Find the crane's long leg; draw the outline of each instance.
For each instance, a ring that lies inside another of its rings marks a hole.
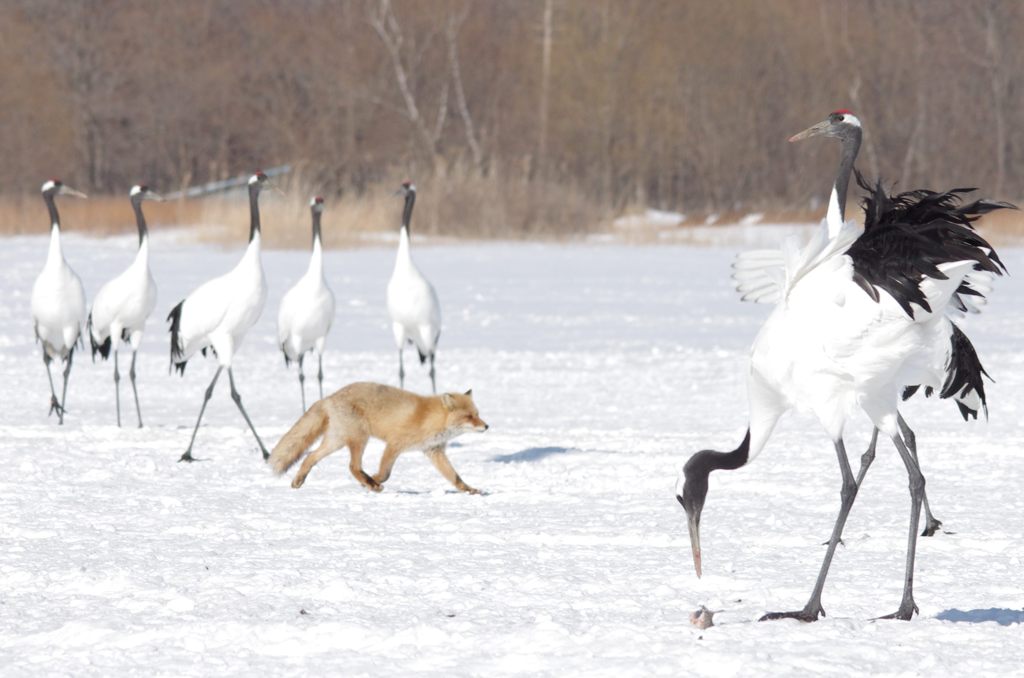
[[[318,354],[318,374],[317,374],[319,386],[319,398],[322,400],[324,396],[323,389],[323,375],[322,358],[322,354]]]
[[[43,356],[44,364],[46,368],[51,391],[51,401],[48,416],[56,412],[58,416],[60,425],[63,421],[63,409],[56,395],[51,369],[52,359],[48,356],[44,349]]]
[[[304,385],[305,377],[303,367],[304,353],[298,357],[298,377],[300,388],[302,403],[302,408],[303,414],[306,410],[306,407],[304,389]]]
[[[129,374],[137,413],[138,425],[139,429],[143,427],[141,412],[137,390],[136,381],[136,373],[135,366],[136,364],[137,350],[133,350]]]
[[[873,428],[872,437],[868,447],[861,457],[861,466],[855,480],[858,490],[861,486],[864,478],[876,455],[877,440],[879,432],[877,428]],[[826,541],[822,545],[828,545],[831,541]],[[839,544],[844,544],[840,538]]]
[[[841,507],[829,542],[827,551],[810,598],[801,611],[769,613],[763,616],[759,621],[792,618],[807,622],[812,622],[825,615],[821,602],[821,596],[827,575],[835,550],[841,540],[842,531],[857,494],[858,486],[852,472],[842,439],[835,442],[835,446],[842,476]]]
[[[114,372],[113,376],[115,389],[115,400],[116,408],[117,426],[121,427],[119,388],[120,376],[118,366],[118,352],[115,347],[114,354]]]
[[[898,415],[898,423],[904,441],[915,462],[920,466],[916,444],[916,436],[904,419],[902,415]],[[931,512],[926,492],[923,493],[923,503],[925,514],[925,527],[920,536],[933,536],[939,529],[942,525],[942,522],[935,518]]]
[[[242,404],[241,397],[236,388],[233,378],[232,368],[228,367],[228,372],[232,398],[238,407],[255,438],[261,450],[264,462],[268,459],[270,455],[255,429],[249,417]]]
[[[192,434],[188,448],[178,461],[192,462],[196,460],[191,453],[198,430],[207,404],[211,397],[216,383],[224,367],[218,367],[208,387],[205,392],[203,401],[195,427]]]
[[[879,431],[877,428],[873,428],[871,440],[868,447],[861,458],[861,465],[856,478],[856,483],[859,489],[868,469],[875,459],[877,442]]]
[[[437,392],[436,388],[435,373],[435,357],[433,353],[431,353],[429,358],[430,362],[430,367],[429,374],[431,379],[432,387],[432,391],[435,395]]]
[[[66,398],[70,373],[73,361],[74,350],[74,346],[72,346],[68,354],[66,361],[66,365],[63,374],[63,384],[61,402],[61,412],[59,424],[63,425],[63,415],[66,411]]]
[[[402,348],[399,348],[399,368],[400,388],[404,388],[404,380],[405,372],[404,367],[403,352]]]
[[[903,596],[899,609],[894,613],[883,617],[889,619],[909,620],[918,609],[913,599],[913,577],[920,512],[924,494],[925,480],[915,460],[899,435],[894,435],[893,440],[908,471],[911,500],[911,511],[905,576]]]

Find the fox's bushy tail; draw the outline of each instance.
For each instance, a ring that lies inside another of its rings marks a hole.
[[[327,424],[327,414],[321,400],[312,405],[309,409],[280,440],[274,448],[268,461],[275,473],[280,475],[286,472],[324,431]]]

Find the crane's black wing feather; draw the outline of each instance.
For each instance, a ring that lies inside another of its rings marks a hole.
[[[994,249],[973,227],[973,222],[983,215],[998,209],[1016,208],[1012,204],[981,199],[962,206],[962,195],[975,189],[957,188],[941,193],[922,189],[888,195],[879,181],[872,187],[858,171],[856,181],[867,193],[862,202],[865,216],[863,233],[846,252],[853,261],[855,281],[877,302],[879,289],[889,293],[910,317],[914,317],[913,303],[927,311],[931,310],[920,284],[923,278],[946,279],[939,265],[961,261],[973,261],[975,270],[1000,275],[1006,270]],[[956,294],[981,295],[964,282]],[[963,302],[958,298],[954,302],[963,308]]]

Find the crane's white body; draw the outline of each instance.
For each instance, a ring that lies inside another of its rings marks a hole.
[[[47,357],[66,359],[80,338],[86,315],[86,303],[84,289],[80,278],[70,267],[63,256],[59,223],[51,225],[51,235],[47,258],[42,270],[34,282],[31,298],[31,309],[35,332]]]
[[[942,308],[942,317],[929,319],[927,331],[919,336],[921,353],[915,356],[914,364],[917,373],[926,379],[922,384],[939,390],[951,368],[952,354],[951,337],[954,327],[953,319],[959,319],[970,313],[979,313],[987,302],[986,294],[990,294],[993,275],[987,272],[970,269],[962,277],[963,282],[983,296],[960,295],[956,304],[951,294]],[[786,285],[786,256],[783,250],[767,249],[740,253],[734,262],[733,278],[743,301],[779,304],[782,300]],[[976,391],[970,390],[956,398],[975,413],[983,408],[982,400]],[[836,228],[833,215],[820,227],[831,235],[838,235],[842,226]],[[882,297],[891,308],[892,297],[882,292]],[[902,392],[902,386],[913,385],[916,381],[909,381],[899,387],[898,392]]]
[[[853,280],[853,262],[845,252],[863,230],[852,222],[844,225],[833,239],[824,227],[802,251],[792,247],[785,255],[784,284],[780,289],[778,302],[752,346],[749,385],[751,416],[750,457],[756,455],[763,447],[780,415],[792,407],[813,413],[834,441],[840,441],[845,423],[858,409],[864,411],[878,429],[891,437],[898,432],[897,409],[899,394],[905,384],[941,387],[943,374],[936,370],[935,349],[945,337],[948,346],[948,322],[942,312],[962,280],[972,269],[973,261],[939,265],[947,280],[925,279],[921,284],[934,313],[918,308],[911,319],[888,293],[880,290],[880,301],[874,302]]]
[[[267,292],[267,287],[261,260],[260,234],[257,230],[253,235],[241,260],[230,272],[202,284],[186,297],[181,308],[178,334],[181,356],[174,362],[184,362],[201,349],[212,346],[220,366],[230,367],[235,353],[249,330],[262,314]]]
[[[441,327],[441,310],[436,290],[415,265],[411,255],[408,228],[402,227],[395,265],[387,287],[387,305],[397,348],[401,351],[407,342],[414,344],[422,358],[435,353]]]
[[[111,337],[116,351],[118,342],[124,337],[134,351],[139,348],[147,320],[155,307],[157,299],[157,287],[149,265],[149,237],[144,236],[132,264],[123,272],[102,286],[94,299],[90,313],[92,339],[97,344],[101,344]]]
[[[319,238],[315,238],[307,272],[282,297],[278,315],[278,342],[287,359],[294,361],[310,350],[315,350],[318,355],[322,355],[326,338],[331,326],[335,310],[335,298],[324,277],[322,245]]]

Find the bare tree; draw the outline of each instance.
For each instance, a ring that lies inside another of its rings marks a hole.
[[[454,12],[447,17],[445,34],[447,46],[448,59],[455,91],[457,107],[465,130],[466,141],[472,155],[473,161],[477,171],[484,172],[484,159],[476,133],[472,117],[467,104],[458,52],[458,38],[459,30],[469,14],[471,5],[467,4],[459,11]]]
[[[434,124],[430,124],[422,114],[411,86],[407,67],[403,59],[403,49],[405,41],[401,27],[393,11],[390,0],[379,0],[376,11],[371,13],[369,21],[386,49],[394,72],[395,80],[405,108],[405,116],[418,135],[423,151],[430,160],[437,172],[443,169],[439,149],[439,142],[447,119],[448,109],[449,79],[444,77],[441,87]],[[417,65],[418,55],[413,53],[410,59],[413,68]]]

